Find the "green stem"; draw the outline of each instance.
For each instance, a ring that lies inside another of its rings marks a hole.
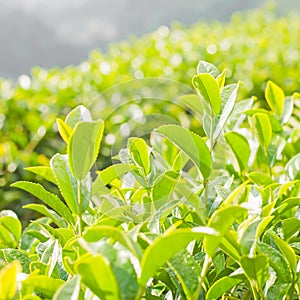
[[[140,286],[136,295],[134,299],[134,300],[138,300],[142,299],[143,296],[145,292],[145,287]]]
[[[78,231],[79,235],[82,235],[83,224],[82,219],[82,209],[81,188],[81,180],[77,180],[77,190],[78,206]]]
[[[213,114],[211,117],[211,121],[210,136],[210,145],[209,149],[212,154],[214,143],[214,124],[215,122]]]
[[[207,272],[212,262],[210,257],[206,253],[200,277],[198,284],[197,290],[195,294],[194,300],[197,300],[199,297],[202,287],[203,282]]]

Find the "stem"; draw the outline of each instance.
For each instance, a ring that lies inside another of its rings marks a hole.
[[[213,114],[211,117],[211,122],[210,135],[209,140],[210,138],[210,145],[209,149],[211,153],[212,152],[214,144],[213,138],[214,134],[214,124],[215,122]]]
[[[142,299],[143,295],[144,295],[145,289],[144,287],[140,286],[136,295],[134,299],[134,300],[138,300]]]
[[[267,163],[268,168],[268,172],[271,179],[272,179],[272,169],[270,165],[270,163]],[[268,160],[268,156],[267,149],[268,148],[264,147],[264,154],[267,162],[270,162]]]
[[[79,206],[78,211],[78,231],[79,235],[82,235],[83,224],[82,221],[82,209],[81,188],[81,180],[77,180],[77,190],[78,206]]]
[[[203,282],[207,272],[212,262],[207,253],[205,256],[205,257],[201,273],[200,278],[198,284],[197,290],[195,294],[194,300],[197,300],[199,297],[202,287]]]

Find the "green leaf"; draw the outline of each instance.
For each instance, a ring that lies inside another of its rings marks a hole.
[[[300,153],[291,158],[287,163],[285,167],[285,169],[290,180],[299,179],[300,177]]]
[[[105,257],[101,255],[94,256],[87,254],[82,256],[76,261],[75,266],[75,270],[80,274],[82,282],[96,295],[101,299],[111,300],[120,299],[120,293],[117,281],[108,261]]]
[[[22,282],[22,294],[27,295],[27,294],[38,293],[50,299],[52,299],[57,290],[64,284],[64,281],[59,279],[49,278],[48,276],[44,275],[40,275],[32,274],[24,280]]]
[[[260,144],[263,148],[267,149],[271,141],[272,135],[272,129],[269,117],[266,114],[262,113],[255,113],[252,117],[252,121],[255,133],[258,139]]]
[[[203,114],[203,106],[200,99],[198,95],[194,94],[187,94],[189,95],[184,95],[179,97],[179,103],[182,104],[189,109],[200,116],[204,115]]]
[[[58,187],[68,206],[73,213],[78,214],[79,209],[78,200],[78,187],[76,179],[73,176],[70,170],[68,163],[68,155],[57,154],[51,158],[50,163],[52,169],[56,179]]]
[[[282,124],[286,124],[290,119],[290,116],[291,118],[293,112],[294,104],[295,97],[297,97],[297,93],[293,93],[295,94],[291,97],[286,97],[284,101],[284,108],[282,114],[280,118]]]
[[[13,249],[7,248],[1,250],[6,261],[6,262],[10,263],[16,260],[18,260],[20,263],[22,267],[24,273],[29,273],[29,264],[30,264],[32,260],[29,257],[28,253],[25,252],[17,249]]]
[[[36,174],[40,176],[44,179],[56,185],[57,184],[53,173],[51,168],[47,166],[36,166],[32,167],[28,167],[24,169],[26,170]]]
[[[178,147],[194,162],[196,166],[199,170],[204,178],[204,180],[208,178],[211,172],[212,166],[212,161],[210,153],[205,143],[202,138],[191,131],[185,128],[175,125],[164,125],[155,130],[173,142]]]
[[[219,116],[218,116],[214,130],[214,140],[216,140],[222,131],[225,125],[230,117],[234,107],[240,82],[236,84],[231,84],[226,86],[222,88],[221,95],[221,108]]]
[[[98,175],[92,187],[92,195],[95,195],[108,184],[114,180],[115,179],[120,178],[125,174],[129,172],[132,172],[138,169],[137,168],[136,166],[132,164],[115,164],[110,166],[103,170],[97,172]]]
[[[223,277],[215,282],[214,283],[209,289],[206,295],[206,300],[211,300],[220,299],[221,296],[226,292],[234,287],[240,283],[244,281],[244,280],[243,276],[239,275],[235,275],[230,276],[227,276]]]
[[[237,243],[238,238],[237,233],[236,231],[228,230],[223,237],[220,242],[219,247],[221,250],[232,258],[237,262],[241,261],[240,260],[240,256],[241,256],[239,249],[240,251],[240,246],[238,242]]]
[[[218,236],[214,236],[204,239],[204,247],[207,254],[211,257],[213,257],[215,251],[220,243],[221,239],[226,233],[234,221],[238,218],[243,216],[248,212],[245,208],[238,206],[231,206],[227,207],[222,207],[215,211],[211,217],[208,222],[208,227],[212,228],[220,234]]]
[[[269,289],[267,293],[267,300],[280,300],[285,299],[291,286],[291,284],[290,283],[286,284],[288,283],[281,284],[275,283]]]
[[[178,173],[171,171],[167,171],[158,177],[153,184],[152,188],[151,189],[151,197],[153,201],[156,208],[157,209],[169,200],[173,198],[173,192],[179,182],[180,175]]]
[[[14,212],[7,210],[4,210],[0,211],[0,246],[10,247],[12,248],[16,247],[18,243],[21,236],[22,230],[21,222],[19,220],[17,216]]]
[[[68,144],[70,136],[71,136],[72,132],[72,128],[66,123],[61,119],[59,118],[57,118],[56,121],[58,129],[59,132],[63,140]]]
[[[269,176],[264,173],[258,172],[252,172],[248,174],[248,178],[252,180],[251,181],[259,185],[263,186],[267,186],[275,183]]]
[[[300,221],[298,218],[292,217],[293,218],[288,218],[281,221],[282,225],[283,232],[285,240],[289,239],[290,238],[297,232],[300,230]]]
[[[256,242],[259,237],[262,233],[263,231],[273,218],[272,216],[264,218],[253,220],[247,220],[243,223],[241,224],[239,228],[238,233],[240,237],[240,245],[241,253],[244,254],[248,254],[252,253],[256,245]]]
[[[140,285],[145,286],[150,278],[154,276],[157,270],[162,266],[177,253],[182,250],[192,241],[201,239],[206,236],[209,240],[209,238],[217,236],[217,232],[215,230],[205,227],[195,227],[190,229],[179,229],[175,231],[168,232],[160,236],[154,240],[153,244],[147,247],[142,258],[141,263],[141,274],[139,280]]]
[[[243,269],[251,284],[253,283],[251,282],[256,282],[258,286],[262,289],[264,286],[269,276],[269,260],[267,255],[263,254],[259,254],[254,257],[242,256],[241,259],[240,263]]]
[[[183,290],[188,300],[189,299],[194,299],[197,291],[198,285],[200,269],[199,265],[193,257],[186,251],[182,251],[184,252],[180,252],[172,258],[168,264],[171,269],[174,273],[181,284]]]
[[[102,120],[92,122],[81,122],[76,125],[73,132],[68,145],[68,160],[71,171],[76,180],[80,180],[84,179],[86,175],[96,161],[103,133],[104,128],[104,124]]]
[[[251,152],[249,144],[246,138],[240,134],[236,132],[229,132],[225,134],[225,137],[227,142],[231,148],[236,158],[241,172],[247,169],[248,167],[248,163],[250,156]]]
[[[129,152],[130,156],[139,166],[143,168],[145,176],[146,175],[148,175],[150,171],[150,162],[148,150],[148,147],[146,143],[143,139],[134,137],[132,137],[128,139],[127,145]]]
[[[108,237],[123,245],[125,247],[138,258],[142,257],[141,256],[141,250],[138,244],[135,243],[131,238],[128,233],[126,233],[112,226],[104,225],[97,225],[90,227],[84,232],[83,237],[85,241],[90,242],[96,242],[100,240],[100,239],[104,237]]]
[[[14,299],[17,289],[17,274],[21,272],[22,270],[20,263],[18,261],[14,261],[9,264],[3,267],[0,271],[0,299]]]
[[[197,68],[197,72],[198,74],[207,73],[211,75],[215,78],[217,78],[220,74],[220,73],[217,67],[214,65],[205,61],[200,61],[198,64]]]
[[[53,300],[67,300],[65,299],[75,300],[80,299],[80,276],[78,275],[76,275],[68,281],[58,289],[53,298]]]
[[[72,215],[70,211],[62,201],[55,195],[47,191],[39,184],[34,183],[25,181],[20,181],[13,184],[11,186],[16,187],[26,191],[30,193],[41,200],[55,211],[60,215],[70,224],[74,224],[74,220]]]
[[[218,84],[218,83],[215,78],[211,75],[207,73],[203,73],[194,76],[192,81],[194,87],[198,93],[200,93],[206,102],[205,105],[208,104],[210,108],[214,115],[218,115],[220,111],[221,107],[221,101],[220,90]]]
[[[53,221],[58,227],[66,227],[67,225],[63,219],[54,211],[41,204],[26,204],[28,205],[24,205],[23,208],[33,210],[47,217]]]
[[[66,118],[65,122],[70,128],[74,129],[77,123],[82,122],[92,122],[92,118],[90,112],[85,106],[81,105],[79,105],[68,114]]]
[[[297,262],[297,258],[295,252],[291,246],[285,241],[278,237],[274,231],[268,231],[265,235],[265,237],[270,237],[274,243],[278,248],[283,256],[285,257],[289,264],[292,272],[296,273]]]
[[[292,279],[292,276],[290,268],[287,261],[286,260],[278,250],[267,244],[262,242],[258,242],[257,246],[258,250],[269,258],[269,261],[270,265],[276,273],[279,280],[283,283],[290,283]]]
[[[265,96],[268,103],[268,104],[273,112],[277,117],[281,117],[284,107],[284,102],[285,96],[283,91],[281,88],[271,81],[268,81],[265,92]]]

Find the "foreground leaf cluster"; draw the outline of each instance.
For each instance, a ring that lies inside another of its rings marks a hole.
[[[0,212],[0,299],[189,299],[293,299],[299,297],[299,252],[300,157],[296,150],[300,130],[294,127],[294,107],[299,96],[297,93],[287,97],[279,86],[269,80],[265,92],[265,102],[263,107],[254,98],[236,101],[240,83],[225,84],[225,74],[209,63],[200,61],[192,81],[196,93],[182,97],[182,104],[189,113],[197,117],[200,125],[196,132],[180,125],[166,124],[153,129],[147,140],[133,135],[114,158],[117,162],[99,171],[96,164],[105,124],[102,120],[93,120],[90,111],[82,105],[71,111],[65,119],[57,119],[58,130],[66,144],[67,154],[56,153],[51,159],[48,166],[31,167],[26,170],[38,175],[52,186],[50,192],[41,184],[28,181],[15,182],[13,186],[29,193],[41,201],[24,206],[43,215],[35,219],[23,230],[15,213],[6,209]]]

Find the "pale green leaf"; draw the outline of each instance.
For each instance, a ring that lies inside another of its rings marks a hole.
[[[78,275],[76,275],[68,281],[58,289],[53,298],[53,300],[67,300],[65,299],[72,300],[76,300],[80,299],[80,276]]]
[[[236,158],[241,172],[247,169],[248,167],[248,162],[250,157],[251,151],[249,144],[246,138],[242,135],[236,132],[229,132],[225,134],[225,137],[227,142],[231,148]]]
[[[89,171],[95,162],[97,158],[101,140],[103,135],[104,125],[103,121],[99,120],[94,122],[81,122],[76,125],[73,132],[68,145],[68,160],[71,171],[74,176],[77,180],[82,180],[86,175]]]
[[[150,161],[148,151],[148,147],[146,143],[143,139],[134,137],[132,137],[128,139],[127,145],[130,156],[136,164],[143,168],[145,176],[146,175],[148,175],[150,171]]]
[[[221,107],[221,101],[220,90],[218,84],[218,83],[214,77],[208,73],[202,73],[194,76],[192,81],[195,88],[202,96],[206,102],[207,103],[208,103],[214,115],[218,115],[220,111]]]
[[[155,275],[156,271],[162,266],[177,253],[182,250],[192,241],[201,239],[206,236],[208,239],[212,237],[216,237],[218,233],[214,230],[210,228],[204,227],[195,227],[191,229],[179,229],[175,231],[169,232],[165,234],[160,236],[154,241],[152,245],[148,246],[145,251],[141,261],[141,267],[142,271],[139,280],[140,285],[145,286],[148,280]]]
[[[101,299],[111,300],[120,299],[120,293],[118,283],[109,263],[109,262],[105,257],[101,255],[94,256],[87,254],[82,256],[76,261],[75,266],[75,270],[80,274],[82,282],[96,295]]]
[[[28,171],[29,171],[38,175],[50,182],[56,185],[57,184],[53,173],[51,168],[47,166],[36,166],[32,167],[28,167],[24,169]]]
[[[271,81],[268,81],[265,92],[265,96],[268,103],[268,104],[273,112],[277,117],[280,117],[282,114],[284,107],[284,102],[285,96],[283,91],[281,88]]]
[[[164,125],[155,130],[159,132],[173,142],[178,147],[194,162],[196,166],[200,171],[203,177],[206,179],[208,178],[211,172],[212,166],[212,161],[210,153],[205,143],[202,138],[191,131],[185,128],[175,125]]]
[[[20,181],[13,184],[11,186],[16,187],[26,191],[30,193],[42,201],[50,207],[60,215],[70,224],[74,224],[74,220],[72,215],[70,211],[62,201],[62,200],[57,197],[56,195],[51,193],[46,190],[39,184],[34,183],[25,181]]]
[[[92,186],[92,195],[94,195],[101,191],[104,187],[115,179],[120,178],[125,174],[129,172],[132,172],[137,170],[136,166],[132,164],[115,164],[110,166],[103,170],[97,172],[98,175],[95,181]]]

